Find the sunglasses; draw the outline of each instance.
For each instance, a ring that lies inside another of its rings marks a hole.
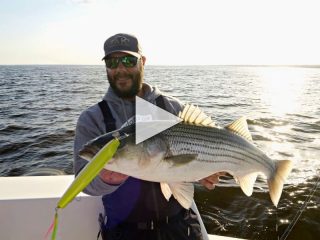
[[[120,62],[121,62],[124,67],[126,67],[130,68],[136,66],[138,59],[138,58],[134,56],[128,55],[129,56],[117,57],[113,57],[107,58],[105,61],[107,69],[108,68],[113,69],[117,68]]]

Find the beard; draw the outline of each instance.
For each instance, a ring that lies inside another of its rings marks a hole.
[[[112,77],[107,72],[108,83],[109,81],[110,86],[113,90],[116,95],[121,98],[131,98],[136,96],[141,89],[142,87],[144,75],[144,71],[143,66],[140,65],[140,70],[136,73],[120,73],[116,74]],[[132,85],[130,89],[126,90],[122,90],[117,87],[116,82],[118,78],[123,77],[128,78],[132,80]]]

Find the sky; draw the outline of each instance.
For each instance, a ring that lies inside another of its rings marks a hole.
[[[0,0],[1,4],[0,13],[0,65],[13,64],[102,64],[101,59],[103,55],[103,43],[109,36],[121,32],[131,33],[137,36],[141,44],[143,52],[149,65],[213,65],[246,64],[297,65],[320,65],[320,35],[319,30],[320,16],[319,11],[320,7],[316,0],[188,0],[86,0]]]

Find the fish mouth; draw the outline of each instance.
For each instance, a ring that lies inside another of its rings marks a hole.
[[[119,144],[118,150],[124,147],[127,143],[131,143],[135,138],[135,124],[129,124],[131,125],[124,126],[118,130],[113,131],[102,135],[97,137],[98,138],[93,139],[88,142],[82,147],[78,153],[79,156],[84,159],[88,161],[90,161],[100,150],[100,149],[112,140],[116,138],[120,141],[120,146]]]
[[[82,158],[88,161],[89,161],[99,152],[100,148],[96,147],[98,146],[92,145],[86,145],[79,151],[78,155]]]

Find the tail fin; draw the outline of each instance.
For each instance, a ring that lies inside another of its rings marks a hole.
[[[268,178],[269,193],[272,201],[275,206],[277,207],[283,188],[284,182],[288,176],[292,169],[292,162],[289,160],[281,160],[283,161],[278,161],[276,164],[276,170],[273,176],[269,179]]]

